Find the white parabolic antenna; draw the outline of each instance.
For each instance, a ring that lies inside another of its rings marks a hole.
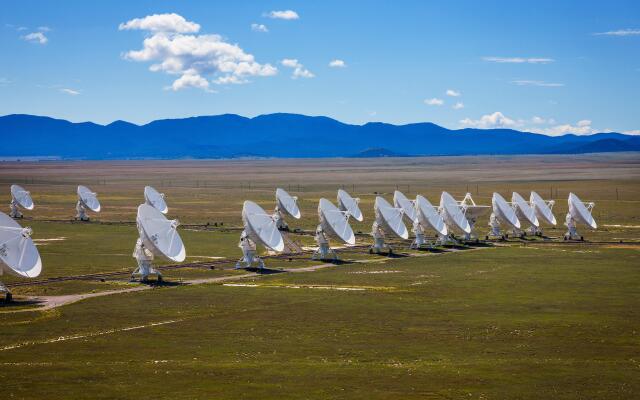
[[[169,220],[157,209],[147,204],[141,204],[138,208],[137,221],[141,239],[142,239],[144,246],[156,255],[164,257],[172,261],[181,262],[186,258],[186,252],[185,247],[177,231],[178,224],[176,220]]]
[[[471,233],[471,228],[457,201],[447,192],[442,192],[440,202],[440,207],[444,221],[450,226],[458,229],[465,233]]]
[[[272,250],[280,252],[284,250],[284,241],[280,232],[277,227],[276,223],[271,215],[267,214],[264,209],[257,204],[251,201],[245,201],[243,206],[242,215],[246,233],[254,242],[259,243]]]
[[[159,192],[154,188],[150,186],[145,186],[144,191],[145,202],[158,210],[164,214],[167,214],[168,210],[168,207],[164,198],[164,194]]]
[[[512,204],[514,204],[516,208],[516,215],[519,219],[523,219],[529,222],[533,226],[537,228],[540,224],[533,208],[521,195],[516,192],[512,192]]]
[[[535,212],[538,219],[541,219],[547,223],[555,226],[557,222],[555,217],[551,209],[545,200],[537,193],[532,191],[530,197],[530,202]]]
[[[100,204],[97,198],[95,193],[85,186],[79,185],[77,189],[77,193],[79,198],[83,205],[89,209],[94,212],[99,212],[101,208]]]
[[[352,217],[359,221],[363,221],[363,215],[360,209],[358,204],[358,200],[355,199],[345,191],[341,189],[338,190],[337,199],[339,208],[344,211],[348,211]]]
[[[394,193],[394,199],[393,197],[395,207],[401,208],[404,212],[404,215],[408,221],[412,224],[416,221],[417,215],[414,203],[410,200],[400,191],[396,190]]]
[[[34,203],[29,192],[22,187],[18,185],[11,185],[11,193],[12,197],[17,203],[21,207],[28,210],[33,210],[34,206]]]
[[[6,272],[15,276],[32,278],[37,276],[41,273],[42,265],[39,253],[30,236],[31,232],[30,228],[23,228],[7,215],[0,211],[0,268],[3,273]]]
[[[297,198],[290,195],[283,189],[277,187],[276,194],[276,199],[279,209],[283,209],[291,216],[296,219],[300,219],[301,215],[300,211],[297,204]]]
[[[597,229],[597,224],[592,215],[583,202],[574,194],[570,192],[568,199],[569,212],[573,219],[586,225],[592,229]]]
[[[346,243],[351,245],[355,245],[355,236],[353,230],[348,222],[349,214],[338,209],[335,205],[325,198],[320,198],[318,210],[321,225],[324,231]]]
[[[441,215],[437,211],[435,207],[424,197],[421,195],[417,195],[416,199],[417,217],[422,226],[429,227],[436,231],[438,234],[446,236],[448,234],[448,230]]]
[[[383,230],[396,235],[404,239],[408,239],[408,231],[402,220],[404,212],[399,208],[393,207],[383,197],[378,196],[376,198],[374,206],[376,214],[376,220]]]
[[[502,222],[516,229],[520,229],[521,225],[513,209],[500,194],[494,192],[492,198],[492,203],[493,211],[497,218]]]

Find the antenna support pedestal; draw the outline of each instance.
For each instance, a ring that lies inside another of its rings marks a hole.
[[[583,238],[577,231],[577,227],[576,222],[572,217],[570,213],[567,213],[566,217],[565,224],[569,230],[565,233],[564,238],[566,240],[582,240]]]
[[[370,253],[380,254],[387,250],[389,254],[392,254],[392,248],[385,243],[385,234],[383,230],[379,226],[377,222],[374,222],[372,226],[372,230],[371,234],[374,240],[373,244],[370,248]]]
[[[162,274],[156,269],[152,266],[152,262],[154,258],[153,253],[146,248],[143,243],[141,239],[137,239],[136,245],[134,249],[133,256],[136,260],[138,264],[138,268],[132,272],[131,279],[133,282],[136,276],[140,276],[140,281],[144,282],[148,281],[149,275],[156,275],[159,282],[162,281]]]
[[[312,256],[312,260],[328,260],[337,261],[338,257],[335,251],[329,247],[329,242],[327,236],[321,226],[322,225],[318,225],[316,232],[315,237],[318,247],[314,252]]]
[[[22,218],[23,216],[18,207],[18,205],[16,201],[12,199],[11,203],[10,204],[10,217],[15,218]]]
[[[256,245],[254,241],[250,239],[245,230],[241,235],[240,241],[238,245],[242,250],[243,256],[236,264],[235,269],[243,269],[255,267],[262,269],[264,268],[264,263],[262,259],[257,255]]]
[[[76,208],[77,213],[76,215],[76,219],[82,221],[89,221],[89,218],[86,212],[86,209],[80,200],[77,201]]]
[[[276,207],[275,211],[273,215],[274,220],[278,229],[278,230],[289,231],[289,227],[284,218],[284,216],[282,212],[279,207]]]
[[[415,249],[419,249],[425,246],[428,248],[433,248],[434,244],[426,239],[424,232],[420,224],[416,221],[413,225],[413,231],[415,235],[415,238],[410,247],[410,248]]]
[[[504,239],[505,235],[501,233],[500,226],[500,224],[497,217],[496,217],[495,213],[492,212],[490,216],[489,222],[488,224],[490,228],[489,235],[488,233],[488,238],[492,237],[495,238]]]
[[[0,294],[4,294],[4,302],[7,303],[11,302],[12,300],[12,294],[8,288],[1,282],[0,283]]]

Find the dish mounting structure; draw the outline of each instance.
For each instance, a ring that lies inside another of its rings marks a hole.
[[[455,232],[463,233],[464,237],[468,237],[467,235],[471,233],[471,226],[465,215],[463,208],[448,192],[443,191],[441,195],[439,209],[438,207],[439,212],[443,219],[448,230],[448,235],[447,239],[456,244]]]
[[[555,204],[555,200],[545,200],[539,195],[536,192],[532,191],[530,195],[530,199],[529,204],[533,208],[534,212],[540,223],[540,226],[533,230],[533,226],[531,233],[538,236],[542,236],[543,234],[542,223],[544,222],[555,227],[557,223],[556,219],[552,211],[553,207]]]
[[[87,213],[87,209],[95,212],[99,212],[101,208],[100,204],[97,198],[97,194],[93,192],[86,186],[79,185],[77,189],[78,199],[76,206],[76,219],[82,221],[89,221],[89,217]]]
[[[21,212],[19,208],[23,208],[27,210],[34,210],[34,204],[29,191],[18,185],[11,185],[10,189],[12,197],[10,204],[10,212],[9,216],[13,218],[23,218],[23,214]]]
[[[183,243],[177,230],[179,224],[178,220],[169,220],[158,210],[154,207],[147,204],[141,204],[138,208],[136,221],[139,237],[136,242],[132,256],[136,259],[138,266],[133,272],[131,276],[132,281],[139,275],[141,282],[147,282],[150,275],[156,275],[158,282],[162,281],[162,274],[154,267],[152,263],[156,255],[172,261],[181,262],[186,258],[186,251]]]
[[[403,220],[404,212],[402,208],[394,207],[383,198],[377,195],[374,205],[375,219],[372,225],[372,234],[374,241],[370,249],[370,253],[374,253],[381,254],[386,248],[389,254],[393,253],[392,247],[385,242],[386,235],[389,234],[400,237],[402,239],[408,239],[408,232]]]
[[[527,231],[533,234],[540,228],[540,223],[533,206],[528,202],[517,192],[512,192],[512,198],[511,205],[515,213],[521,224],[526,223],[530,226],[525,231],[523,225],[519,230],[514,230],[514,234],[517,236],[524,237]]]
[[[32,278],[39,276],[42,269],[42,262],[38,251],[31,238],[32,232],[31,228],[21,226],[6,214],[0,212],[0,277],[6,273],[19,277]],[[10,290],[0,281],[0,293],[4,293],[5,302],[9,302],[13,299]]]
[[[338,189],[337,198],[338,208],[343,211],[348,211],[353,218],[360,222],[362,222],[364,218],[359,206],[360,198],[354,198],[348,193],[342,189]]]
[[[577,231],[577,224],[581,223],[593,230],[597,229],[597,224],[591,213],[595,206],[594,202],[583,203],[574,193],[570,193],[568,199],[569,210],[566,216],[565,223],[568,229],[564,236],[564,240],[585,240]]]
[[[282,188],[276,188],[276,207],[273,215],[278,229],[288,231],[289,227],[284,218],[288,215],[296,219],[301,219],[301,214],[297,204],[298,196],[292,196]]]
[[[264,266],[264,261],[257,254],[257,245],[260,244],[269,250],[276,252],[282,252],[284,249],[284,240],[281,233],[278,228],[275,215],[266,213],[266,211],[256,203],[247,200],[243,203],[242,217],[244,229],[241,234],[238,246],[242,249],[243,255],[241,259],[236,263],[236,269],[257,267],[263,270]]]
[[[490,236],[497,237],[503,239],[508,237],[508,233],[503,233],[501,230],[501,225],[506,225],[512,229],[514,236],[521,236],[521,224],[511,203],[509,203],[498,193],[494,191],[492,198],[492,211],[489,222],[490,232],[487,238]]]
[[[418,194],[414,202],[416,214],[416,218],[413,224],[413,231],[416,236],[410,248],[419,249],[426,245],[431,249],[436,245],[441,245],[447,243],[448,229],[443,218],[436,207],[431,204],[425,197]],[[438,238],[435,243],[426,240],[425,232],[429,230],[435,231]]]
[[[460,207],[467,220],[469,224],[470,228],[469,232],[464,232],[464,240],[472,240],[473,231],[478,219],[483,216],[489,213],[491,206],[484,205],[480,205],[476,204],[473,198],[471,193],[467,192],[463,200],[459,202]]]
[[[355,245],[355,235],[348,221],[350,216],[350,212],[341,210],[328,200],[321,197],[318,207],[319,224],[315,233],[315,237],[318,247],[314,252],[312,259],[317,260],[330,260],[337,261],[338,257],[336,252],[329,246],[329,237],[334,237],[348,245]]]

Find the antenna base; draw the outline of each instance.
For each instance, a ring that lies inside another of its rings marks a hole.
[[[243,230],[238,247],[242,248],[243,257],[238,260],[235,267],[237,269],[242,269],[255,268],[264,269],[264,263],[262,259],[257,255],[257,250],[255,242],[249,238],[248,234]]]
[[[12,294],[8,288],[1,282],[0,283],[0,294],[3,294],[4,296],[4,302],[7,303],[8,303],[12,301]]]
[[[89,217],[86,212],[86,210],[81,201],[79,200],[76,205],[76,209],[77,213],[75,219],[81,221],[89,221]]]
[[[576,222],[572,217],[570,213],[567,213],[565,221],[565,225],[567,226],[568,230],[565,234],[564,236],[564,240],[583,240],[583,238],[577,231],[577,226]]]
[[[141,282],[147,282],[150,275],[156,275],[158,282],[162,281],[162,274],[158,270],[153,267],[152,262],[154,258],[153,253],[145,247],[142,240],[138,239],[134,248],[133,257],[137,259],[138,267],[131,273],[131,281],[135,281],[138,276]]]
[[[377,222],[374,221],[371,234],[374,240],[374,242],[368,251],[371,253],[379,254],[387,252],[388,254],[392,254],[393,250],[390,246],[385,243],[385,236],[384,231],[380,227]]]
[[[312,260],[326,260],[337,261],[338,259],[337,253],[329,247],[329,241],[321,225],[319,225],[316,230],[315,238],[318,245],[318,247],[314,252],[312,256]]]
[[[23,218],[23,214],[21,213],[15,200],[12,200],[10,204],[10,212],[9,216],[13,218]]]

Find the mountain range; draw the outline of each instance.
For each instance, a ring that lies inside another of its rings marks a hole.
[[[143,125],[138,125],[123,121],[116,121],[107,125],[101,125],[90,122],[76,123],[48,117],[20,114],[0,116],[0,157],[54,157],[67,159],[204,158],[271,157],[311,158],[332,157],[378,157],[444,155],[572,154],[598,152],[640,151],[640,137],[618,133],[601,133],[589,135],[569,134],[555,137],[507,129],[468,129],[452,130],[430,123],[418,123],[401,125],[373,122],[362,125],[347,124],[327,117],[280,113],[248,118],[233,114],[157,120]]]

